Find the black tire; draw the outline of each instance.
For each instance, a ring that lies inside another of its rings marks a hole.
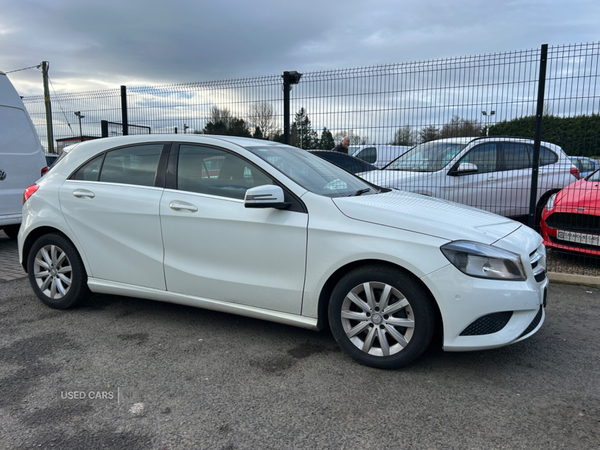
[[[341,279],[333,290],[328,309],[329,324],[333,335],[340,347],[353,358],[362,364],[381,369],[396,369],[406,366],[420,356],[428,347],[432,339],[435,326],[435,313],[429,297],[420,285],[408,275],[399,270],[386,266],[368,266],[351,271]],[[368,301],[367,292],[373,292],[373,301]]]
[[[16,240],[20,229],[20,224],[18,225],[9,225],[5,226],[2,228],[4,232],[7,236],[8,237],[13,240]]]
[[[87,274],[81,258],[72,243],[63,236],[56,234],[46,234],[37,239],[30,250],[27,263],[28,275],[32,288],[40,300],[48,306],[58,309],[65,309],[73,307],[85,300],[91,294],[87,285]]]

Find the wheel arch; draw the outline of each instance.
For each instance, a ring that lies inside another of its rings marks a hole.
[[[48,226],[42,226],[35,229],[30,232],[25,239],[22,250],[22,259],[21,264],[25,272],[28,273],[27,267],[27,263],[30,251],[33,245],[41,236],[49,234],[56,234],[61,236],[67,240],[73,245],[81,256],[78,246],[74,243],[72,239],[63,232],[56,228]],[[85,260],[84,265],[85,267]]]
[[[441,313],[439,307],[435,298],[425,283],[411,272],[402,266],[384,260],[370,259],[364,260],[354,261],[339,268],[331,275],[325,283],[320,293],[318,303],[318,318],[317,329],[322,330],[328,328],[328,307],[331,295],[335,287],[342,277],[351,271],[361,267],[372,266],[386,266],[393,269],[401,271],[415,281],[422,289],[429,299],[435,312],[435,328],[434,335],[443,332],[443,323]],[[433,338],[437,341],[437,336]]]

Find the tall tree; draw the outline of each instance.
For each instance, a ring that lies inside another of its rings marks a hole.
[[[422,143],[434,140],[440,138],[439,128],[436,127],[432,125],[428,125],[430,126],[423,127],[419,132],[419,141]]]
[[[256,127],[260,128],[263,139],[272,139],[276,133],[276,125],[273,108],[269,103],[261,102],[263,103],[254,103],[249,107],[248,114],[248,119],[250,126],[256,129]]]
[[[335,142],[332,133],[325,127],[324,127],[321,133],[320,143],[319,148],[325,150],[330,150],[334,148],[335,146]]]
[[[473,137],[480,136],[482,131],[482,125],[476,120],[473,121],[461,118],[458,116],[454,116],[450,123],[445,124],[442,128],[440,135],[441,138],[459,137]]]
[[[232,116],[229,110],[225,108],[221,109],[215,106],[211,111],[211,118],[206,124],[203,130],[204,134],[224,135],[248,137],[252,137],[245,120]]]
[[[413,130],[409,126],[400,127],[395,133],[394,138],[390,145],[410,146],[415,144],[415,138]]]
[[[291,145],[304,149],[312,149],[318,147],[318,135],[312,128],[311,122],[304,107],[302,107],[295,115],[295,119],[291,127],[290,134],[290,141]]]

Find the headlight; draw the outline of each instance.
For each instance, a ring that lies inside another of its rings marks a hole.
[[[546,205],[546,209],[549,213],[554,208],[554,204],[557,193],[553,193],[549,198]]]
[[[503,280],[516,281],[522,281],[526,280],[525,272],[519,255],[511,252],[488,245],[480,243],[468,241],[455,241],[441,246],[441,251],[450,262],[462,272],[470,276],[479,278]]]

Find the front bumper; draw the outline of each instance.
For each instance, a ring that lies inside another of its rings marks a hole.
[[[535,334],[541,327],[545,319],[545,306],[547,299],[547,289],[549,282],[545,273],[537,278],[531,274],[526,281],[520,282],[479,279],[462,274],[454,266],[449,265],[423,278],[436,299],[441,313],[443,324],[443,350],[448,351],[470,351],[497,348],[523,340]]]

